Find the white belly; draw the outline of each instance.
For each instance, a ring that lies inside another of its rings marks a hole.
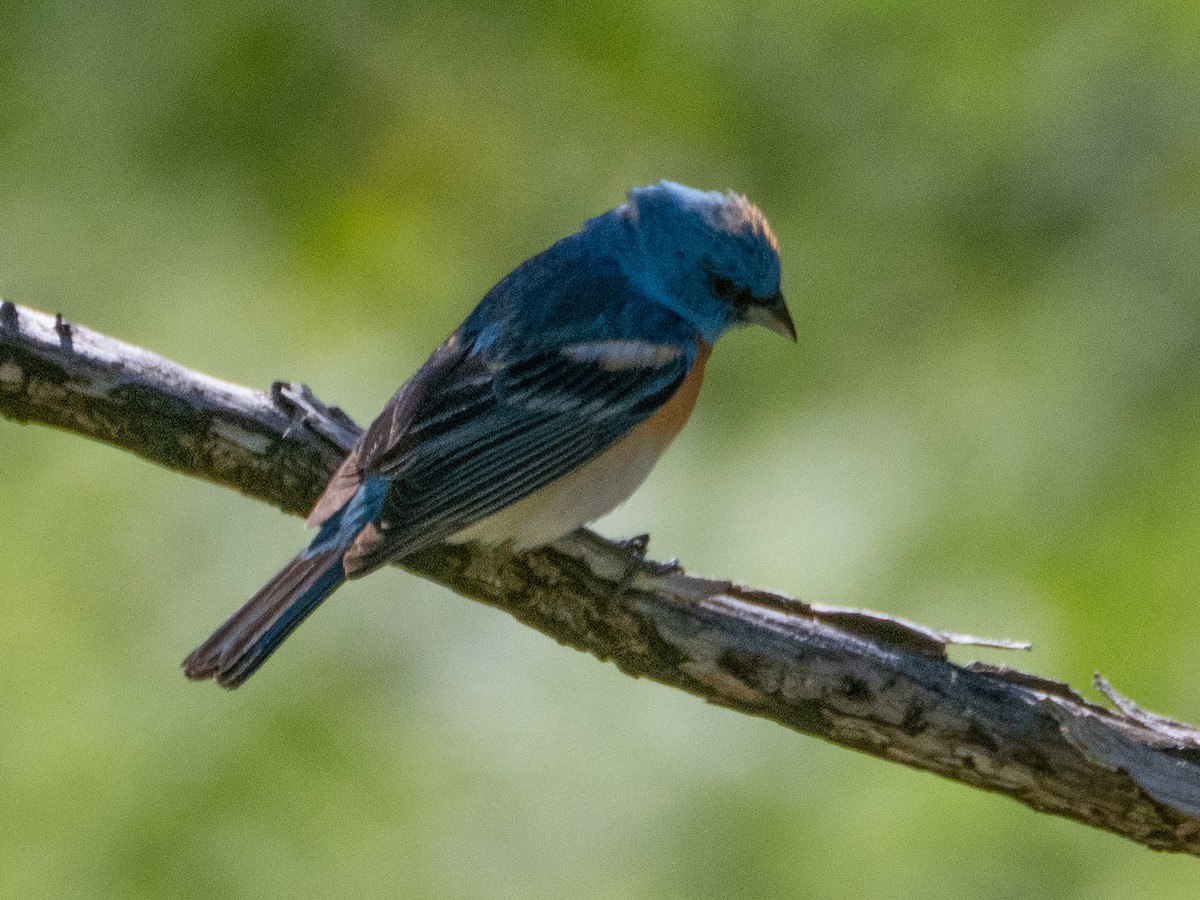
[[[515,550],[522,550],[547,544],[610,512],[627,499],[646,478],[673,436],[662,435],[664,439],[649,439],[645,432],[636,429],[601,456],[531,495],[455,534],[450,540],[454,542],[476,541],[487,544],[498,544],[511,541]]]

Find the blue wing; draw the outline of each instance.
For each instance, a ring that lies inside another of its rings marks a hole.
[[[695,327],[644,293],[595,244],[589,227],[523,263],[490,291],[472,314],[398,393],[364,434],[309,515],[310,524],[320,524],[348,502],[366,476],[383,476],[391,485],[380,516],[364,530],[345,558],[347,576],[362,575],[386,561],[438,542],[538,490],[595,457],[669,400],[686,376],[698,352]]]
[[[587,248],[573,247],[569,239],[528,261],[489,292],[477,309],[393,398],[357,444],[310,515],[309,524],[321,524],[346,503],[367,476],[383,476],[391,485],[380,516],[365,528],[345,558],[347,576],[362,575],[390,559],[406,555],[443,540],[576,469],[605,450],[671,398],[688,373],[697,353],[695,327],[641,293],[601,261],[578,259]]]
[[[501,361],[473,353],[453,354],[422,371],[397,396],[363,438],[358,458],[351,463],[358,477],[383,476],[392,484],[377,522],[364,531],[346,558],[347,575],[363,574],[387,560],[429,546],[527,496],[592,459],[667,401],[682,383],[695,356],[695,345],[645,345],[635,354],[629,341],[616,341],[609,349],[600,341]]]

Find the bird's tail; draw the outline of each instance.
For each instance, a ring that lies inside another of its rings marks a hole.
[[[230,688],[237,687],[256,671],[287,636],[325,599],[346,579],[342,559],[345,546],[328,545],[311,547],[295,557],[208,638],[188,656],[183,665],[186,677],[197,680],[214,678],[218,684]]]
[[[382,477],[367,477],[346,501],[322,522],[320,530],[308,548],[295,557],[208,638],[185,659],[183,665],[187,677],[197,680],[213,678],[224,687],[237,687],[253,674],[304,619],[347,579],[343,556],[355,543],[364,529],[381,513],[390,483]]]

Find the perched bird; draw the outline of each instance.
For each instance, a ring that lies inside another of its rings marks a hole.
[[[581,229],[523,263],[490,290],[466,320],[392,398],[349,453],[307,518],[319,531],[312,542],[184,661],[186,676],[234,687],[245,681],[313,610],[347,579],[360,577],[391,561],[443,541],[509,542],[515,551],[545,545],[614,509],[639,486],[692,411],[712,345],[728,328],[757,323],[795,341],[795,328],[781,295],[778,245],[763,214],[740,194],[698,191],[667,181],[629,191],[626,203],[585,223]]]

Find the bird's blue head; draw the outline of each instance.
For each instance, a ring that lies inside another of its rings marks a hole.
[[[733,193],[704,192],[663,180],[657,184],[630,190],[627,203],[616,211],[633,243],[629,256],[622,261],[629,275],[662,303],[692,322],[705,340],[712,344],[729,327],[757,323],[795,341],[795,329],[781,293],[780,261],[776,239],[761,211],[744,197]]]

